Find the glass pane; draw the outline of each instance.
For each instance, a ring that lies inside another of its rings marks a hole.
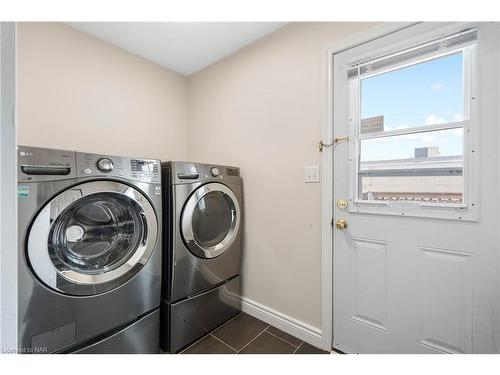
[[[202,247],[211,247],[217,245],[226,237],[230,230],[232,217],[232,212],[233,206],[229,199],[222,192],[210,192],[199,200],[193,212],[192,222],[193,230],[193,234],[198,245]]]
[[[49,235],[49,249],[65,264],[71,269],[81,273],[94,274],[112,270],[117,268],[128,260],[138,247],[142,238],[143,229],[143,223],[140,216],[141,208],[135,201],[124,195],[116,193],[96,193],[81,198],[64,210],[54,222]]]
[[[462,203],[464,186],[463,173],[463,128],[362,140],[360,144],[360,166],[358,174],[358,198],[362,200],[411,201],[420,201],[432,203]]]
[[[405,162],[409,160],[415,161],[420,161],[422,157],[435,158],[451,157],[458,156],[462,157],[463,153],[463,128],[452,129],[411,134],[377,138],[361,140],[360,157],[361,162],[367,162],[393,160],[397,160],[401,159]]]
[[[464,120],[463,65],[463,56],[462,51],[452,54],[374,76],[360,79],[361,93],[361,134],[384,131],[403,129],[413,127],[460,121]]]

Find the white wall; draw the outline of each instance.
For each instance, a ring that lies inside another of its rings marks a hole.
[[[245,215],[244,229],[243,296],[312,326],[321,328],[321,230],[321,184],[304,184],[304,166],[320,165],[321,157],[317,146],[321,136],[323,80],[323,48],[341,39],[362,31],[374,25],[366,23],[293,23],[207,68],[189,77],[189,114],[188,155],[191,160],[240,166],[244,183]]]
[[[18,46],[19,144],[122,155],[150,157],[166,160],[173,159],[185,159],[187,155],[187,89],[185,77],[60,23],[30,23],[18,23]]]

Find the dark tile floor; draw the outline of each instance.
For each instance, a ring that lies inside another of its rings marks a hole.
[[[264,322],[245,313],[241,313],[214,331],[208,334],[181,352],[183,354],[290,354],[328,354],[328,353],[306,343],[301,340],[282,331]]]

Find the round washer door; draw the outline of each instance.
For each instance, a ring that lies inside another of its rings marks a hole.
[[[92,295],[102,293],[118,287],[129,280],[146,264],[156,245],[158,229],[157,219],[153,207],[143,194],[129,185],[114,181],[94,181],[77,185],[62,192],[45,205],[33,221],[28,237],[27,246],[27,254],[28,260],[37,277],[49,287],[66,294],[77,295]]]
[[[240,209],[238,201],[233,192],[226,185],[219,183],[209,183],[200,187],[190,196],[185,205],[181,217],[181,230],[182,236],[187,247],[193,254],[201,258],[214,258],[221,255],[230,248],[237,236],[240,224]]]

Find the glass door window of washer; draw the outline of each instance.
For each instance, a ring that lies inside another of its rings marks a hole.
[[[34,219],[28,238],[27,249],[28,259],[37,277],[50,287],[66,294],[79,295],[90,295],[102,293],[114,289],[132,278],[148,260],[154,250],[157,234],[157,222],[153,207],[139,191],[127,185],[112,181],[95,181],[78,185],[62,192],[46,204]]]

